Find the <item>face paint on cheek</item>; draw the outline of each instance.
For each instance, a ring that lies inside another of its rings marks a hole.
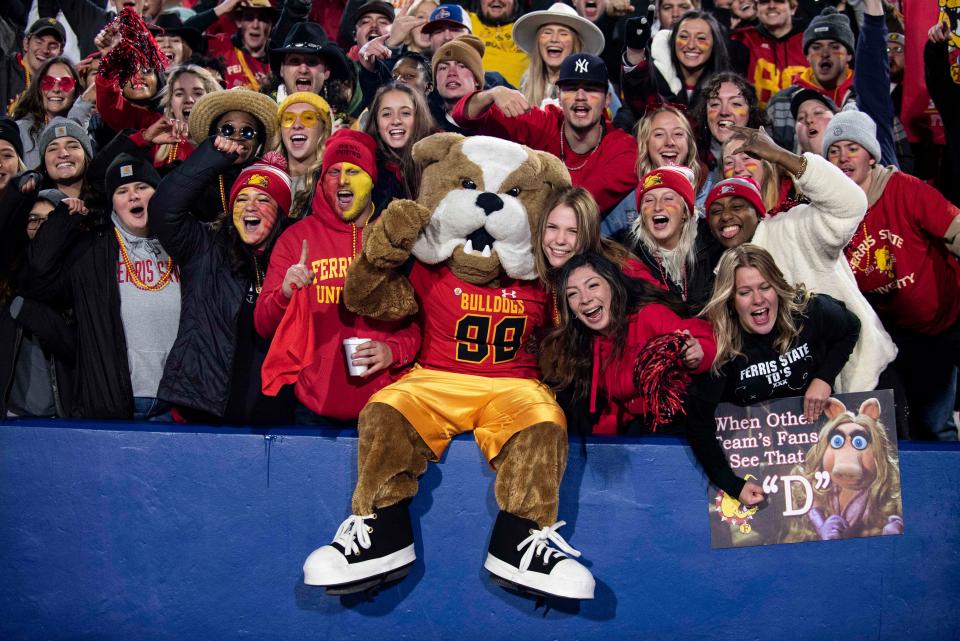
[[[255,202],[251,205],[249,200],[241,202],[239,198],[234,203],[232,211],[232,220],[243,242],[250,245],[260,245],[268,238],[277,220],[278,214],[277,205],[273,202]],[[261,192],[251,188],[244,188],[238,195],[244,194],[250,199],[256,198]]]
[[[350,222],[358,218],[367,208],[370,202],[373,184],[370,175],[357,166],[350,163],[343,163],[340,183],[340,191],[349,190],[353,194],[352,201],[341,213],[344,220]],[[357,173],[350,172],[355,169]]]

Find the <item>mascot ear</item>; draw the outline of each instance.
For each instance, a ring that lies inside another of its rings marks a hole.
[[[424,166],[434,163],[446,157],[451,147],[457,143],[465,139],[464,135],[448,132],[444,132],[431,135],[421,140],[414,145],[412,152],[413,159]]]
[[[569,172],[566,167],[560,159],[552,154],[541,151],[530,151],[534,156],[540,160],[540,170],[537,175],[545,182],[549,184],[553,191],[572,186],[572,184]]]
[[[859,409],[859,414],[868,416],[876,421],[880,418],[881,408],[878,399],[874,398],[869,398],[862,403]]]
[[[824,408],[824,412],[830,421],[846,411],[845,405],[839,400],[831,396],[827,401]]]

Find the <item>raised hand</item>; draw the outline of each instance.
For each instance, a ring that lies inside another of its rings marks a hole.
[[[531,110],[531,106],[520,91],[501,86],[492,88],[489,91],[494,103],[506,117],[516,117],[525,114]]]
[[[686,346],[684,350],[682,358],[685,367],[694,370],[698,368],[705,355],[702,346],[697,338],[693,337],[689,330],[683,330],[686,337]]]
[[[165,117],[162,117],[143,130],[142,135],[145,141],[151,144],[174,144],[187,140],[188,128],[187,122]]]
[[[417,17],[410,15],[402,15],[399,11],[393,23],[389,36],[385,42],[386,46],[391,47],[397,47],[402,45],[412,30],[427,23],[427,19]]]
[[[94,39],[94,43],[100,53],[105,55],[121,41],[121,37],[115,27],[108,25],[101,30]]]
[[[314,281],[314,274],[307,264],[308,258],[308,241],[303,239],[300,260],[289,267],[286,273],[281,287],[283,295],[288,299],[292,298],[294,289],[300,289],[308,286]]]
[[[85,206],[84,201],[78,198],[64,198],[61,202],[66,205],[66,206],[70,215],[78,214],[84,216],[88,214],[89,209]]]
[[[392,55],[392,51],[385,43],[391,34],[385,34],[369,40],[358,52],[361,64],[369,71],[373,71],[375,68],[376,60],[382,60],[389,59]]]
[[[239,155],[241,148],[241,143],[237,141],[218,135],[214,141],[214,147],[225,155],[235,154]]]

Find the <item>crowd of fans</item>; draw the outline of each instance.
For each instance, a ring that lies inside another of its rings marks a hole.
[[[340,301],[347,268],[363,247],[364,232],[394,198],[417,199],[420,173],[411,149],[436,131],[502,137],[554,154],[566,164],[574,186],[538,215],[535,263],[555,312],[537,342],[544,380],[553,385],[578,429],[601,434],[686,430],[708,473],[731,493],[752,492],[720,465],[708,417],[721,399],[746,404],[786,396],[804,396],[804,412],[813,421],[831,393],[890,388],[896,393],[900,437],[956,439],[957,366],[960,361],[960,154],[957,14],[949,7],[927,21],[921,68],[905,68],[906,18],[889,0],[656,0],[647,4],[634,0],[480,0],[441,5],[432,0],[12,0],[0,20],[0,103],[8,115],[0,121],[0,415],[256,423],[353,421],[369,396],[417,358],[420,326],[411,320],[379,322],[353,316]],[[676,364],[691,371],[689,419],[650,420],[650,404],[629,375],[637,352],[654,337],[675,331],[686,341]],[[947,143],[906,131],[902,118],[906,73],[923,75]],[[134,47],[158,47],[158,63],[125,68],[130,24],[144,32]],[[340,342],[367,335],[351,362],[368,368],[362,377],[349,376]],[[293,295],[314,284],[316,297]]]

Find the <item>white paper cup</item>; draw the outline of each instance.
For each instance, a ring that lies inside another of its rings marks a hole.
[[[368,368],[364,365],[354,365],[352,361],[353,354],[358,346],[371,340],[367,338],[355,338],[348,338],[343,340],[343,345],[349,373],[352,376],[360,376],[364,374]]]

